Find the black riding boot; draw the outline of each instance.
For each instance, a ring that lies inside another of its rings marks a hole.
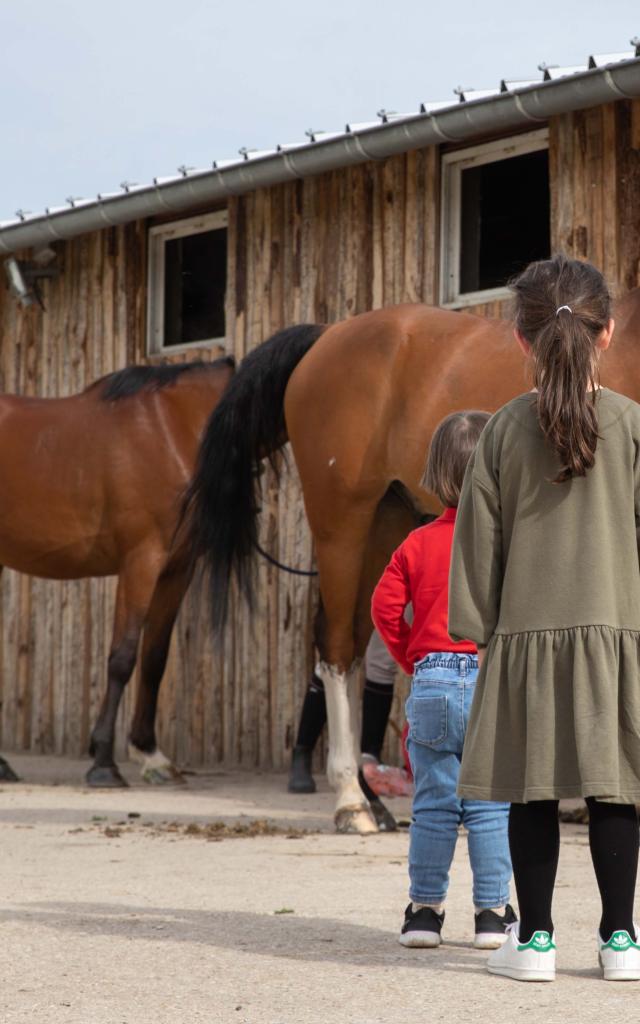
[[[326,722],[326,703],[322,680],[314,673],[305,696],[296,743],[293,749],[288,785],[288,792],[302,794],[315,792],[316,785],[311,773],[311,766],[313,751]]]
[[[362,713],[361,750],[363,754],[369,754],[380,762],[381,753],[394,695],[394,684],[375,682],[366,678],[363,692]]]

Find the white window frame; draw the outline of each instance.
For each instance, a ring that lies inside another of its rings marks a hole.
[[[538,151],[549,150],[549,133],[547,127],[526,134],[499,140],[446,154],[442,156],[440,298],[440,305],[445,308],[457,308],[505,299],[511,295],[507,287],[486,289],[473,292],[460,293],[461,199],[462,171],[468,168]]]
[[[148,355],[153,355],[177,352],[210,345],[225,345],[225,337],[209,338],[180,344],[164,345],[164,324],[165,246],[168,241],[217,229],[228,228],[228,210],[221,210],[153,227],[149,229],[148,250],[147,348]]]

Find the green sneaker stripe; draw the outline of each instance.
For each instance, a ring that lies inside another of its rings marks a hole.
[[[544,953],[556,949],[555,945],[552,941],[548,932],[544,931],[535,932],[527,944],[518,944],[517,949],[520,952],[531,950]]]
[[[631,948],[640,949],[640,945],[633,941],[626,930],[621,930],[613,933],[611,937],[607,943],[601,945],[601,950],[612,949],[619,952],[623,952]]]

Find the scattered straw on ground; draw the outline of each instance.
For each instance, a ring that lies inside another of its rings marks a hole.
[[[200,823],[195,822],[185,823],[174,821],[138,821],[139,815],[131,813],[126,821],[105,824],[102,818],[95,817],[89,825],[68,830],[72,834],[90,831],[95,831],[110,839],[119,838],[124,835],[144,832],[146,835],[157,836],[171,834],[213,841],[236,838],[250,838],[270,836],[278,836],[290,839],[298,839],[309,834],[314,830],[286,827],[281,827],[266,819],[251,820],[245,823],[234,822],[230,824],[222,820]]]

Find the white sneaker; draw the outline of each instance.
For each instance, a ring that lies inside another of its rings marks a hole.
[[[611,981],[627,981],[640,980],[640,945],[633,941],[626,930],[620,930],[614,932],[608,942],[604,943],[599,932],[597,936],[598,943],[599,961],[603,970],[604,980]],[[636,938],[640,935],[638,925],[634,922]]]
[[[489,955],[487,967],[490,973],[521,981],[554,981],[556,976],[556,948],[553,935],[546,931],[535,931],[527,944],[519,944],[519,922],[507,926],[507,938],[503,945]]]

